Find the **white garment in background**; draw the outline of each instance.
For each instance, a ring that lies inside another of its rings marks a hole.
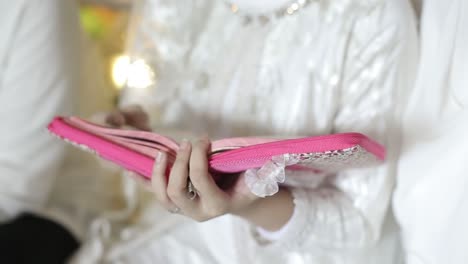
[[[76,3],[62,0],[30,1],[24,0],[0,0],[0,221],[7,220],[25,211],[37,211],[43,208],[47,200],[51,187],[58,172],[64,152],[64,145],[56,140],[47,133],[46,125],[56,114],[70,114],[72,105],[72,91],[78,88],[78,69],[79,49]]]
[[[292,1],[290,0],[273,0],[275,1],[267,0],[258,0],[254,1],[246,0],[226,0],[224,1],[231,4],[235,6],[232,8],[237,8],[241,10],[248,10],[249,13],[262,14],[268,14],[269,12],[273,12],[277,10],[286,6],[290,5]]]
[[[111,173],[103,168],[94,157],[75,149],[56,139],[47,132],[46,126],[55,115],[67,115],[74,114],[86,117],[98,111],[110,111],[113,100],[112,95],[103,82],[104,74],[97,59],[99,55],[81,34],[78,17],[78,4],[73,0],[20,1],[0,0],[0,112],[0,221],[9,219],[22,212],[33,212],[60,223],[72,232],[78,240],[84,236],[91,221],[99,215],[103,209],[115,208],[109,204],[119,204],[120,179],[109,175]]]
[[[293,15],[276,18],[272,16],[267,17],[245,16],[247,9],[234,15],[224,1],[144,0],[137,6],[130,47],[131,54],[145,59],[155,71],[156,84],[148,89],[127,89],[123,96],[123,104],[139,102],[146,106],[159,126],[209,134],[213,137],[221,137],[271,134],[287,136],[310,135],[347,131],[364,132],[388,146],[389,162],[377,168],[350,170],[334,176],[308,175],[294,182],[288,180],[295,198],[295,212],[287,228],[277,240],[267,245],[260,245],[252,226],[240,219],[227,215],[201,224],[187,221],[177,227],[160,224],[163,215],[153,211],[144,211],[133,227],[123,230],[116,239],[105,241],[106,247],[93,247],[100,234],[95,234],[76,257],[76,263],[90,263],[92,253],[102,263],[392,263],[400,263],[398,231],[387,211],[394,182],[395,155],[398,151],[399,107],[405,103],[404,96],[411,86],[416,54],[416,36],[414,18],[410,5],[406,0],[390,1],[312,1]],[[146,206],[152,206],[154,199],[149,199]]]
[[[402,228],[404,245],[407,251],[407,264],[460,264],[468,262],[468,92],[468,2],[464,0],[439,1],[435,0],[423,0],[421,27],[421,58],[416,86],[411,95],[411,100],[404,119],[404,142],[398,172],[398,183],[394,199],[395,214]]]

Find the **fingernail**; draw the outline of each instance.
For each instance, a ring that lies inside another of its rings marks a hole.
[[[184,138],[184,140],[183,138],[180,146],[180,150],[184,150],[188,148],[189,141],[188,140]]]
[[[157,163],[161,163],[162,162],[164,157],[165,157],[165,153],[161,151],[159,152],[158,153],[156,157],[156,161]]]
[[[153,171],[159,168],[160,168],[160,165],[161,167],[164,160],[166,154],[164,152],[160,151],[156,156],[156,157],[153,167]]]

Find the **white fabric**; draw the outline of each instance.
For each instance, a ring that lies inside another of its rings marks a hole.
[[[228,215],[200,224],[185,220],[182,224],[158,226],[166,217],[158,211],[146,211],[134,227],[120,231],[118,226],[110,226],[115,236],[94,234],[75,259],[75,263],[90,263],[91,253],[95,261],[117,263],[320,263],[400,263],[398,235],[391,216],[387,211],[394,180],[395,155],[399,145],[398,132],[399,112],[397,107],[405,102],[403,97],[411,86],[416,52],[416,35],[413,15],[409,3],[403,0],[393,1],[348,1],[342,0],[313,2],[291,16],[287,16],[265,23],[258,21],[246,21],[235,15],[222,1],[166,1],[153,0],[141,2],[136,10],[138,24],[134,20],[130,52],[137,57],[144,57],[155,71],[157,82],[151,89],[126,89],[123,104],[142,103],[153,115],[153,120],[162,127],[182,129],[199,133],[207,132],[213,137],[220,137],[270,134],[287,136],[310,135],[347,131],[358,131],[367,134],[388,146],[389,161],[379,168],[352,170],[334,175],[290,175],[287,182],[295,197],[295,213],[288,225],[289,229],[274,243],[263,245],[260,237],[255,236],[255,229],[244,221]],[[102,230],[108,230],[109,225],[102,223]]]
[[[109,110],[113,99],[103,87],[102,79],[97,77],[99,73],[104,76],[95,59],[100,55],[91,53],[92,47],[86,44],[87,51],[82,53],[83,41],[78,22],[78,6],[74,0],[19,1],[0,0],[0,103],[2,107],[0,111],[1,128],[0,135],[0,221],[5,221],[25,211],[34,212],[59,222],[67,228],[78,238],[83,237],[90,222],[104,209],[118,208],[119,186],[120,182],[108,176],[94,158],[71,147],[56,139],[47,132],[46,126],[55,115],[63,115],[78,114],[82,116],[88,116],[96,111]],[[110,192],[103,192],[104,188]]]
[[[35,211],[43,208],[48,197],[49,191],[58,172],[64,152],[64,145],[51,137],[44,128],[54,115],[70,113],[72,105],[72,91],[77,88],[78,74],[73,62],[79,58],[77,42],[77,16],[74,12],[76,7],[74,2],[61,0],[31,1],[20,0],[14,1],[0,0],[0,106],[0,194],[0,221],[11,218],[24,211]]]
[[[259,0],[255,1],[245,0],[224,0],[225,2],[230,3],[235,5],[239,8],[240,12],[247,12],[251,14],[262,14],[275,11],[281,8],[284,8],[293,3],[295,1],[287,0]]]
[[[466,161],[468,154],[468,142],[466,138],[468,130],[468,2],[464,0],[439,1],[435,0],[424,0],[423,4],[421,26],[421,59],[416,86],[404,120],[404,143],[398,171],[398,186],[395,193],[394,206],[397,218],[402,227],[404,243],[407,250],[407,264],[466,263],[468,258],[466,247],[468,243],[468,166]]]

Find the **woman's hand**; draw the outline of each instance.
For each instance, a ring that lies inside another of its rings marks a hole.
[[[148,114],[144,111],[142,107],[138,105],[130,105],[125,107],[117,109],[111,112],[107,113],[99,113],[92,116],[91,120],[97,123],[105,124],[111,126],[115,127],[130,126],[140,130],[150,131],[151,129],[149,122],[149,118]]]
[[[105,123],[117,127],[126,126],[131,126],[138,129],[148,131],[152,131],[149,122],[149,118],[148,114],[144,111],[142,107],[138,105],[132,105],[117,109],[112,112],[107,114],[105,118]]]
[[[144,111],[142,107],[138,105],[128,105],[130,106],[123,107],[107,113],[103,112],[95,114],[91,117],[91,121],[105,125],[119,128],[125,126],[130,126],[140,130],[151,131],[148,114]],[[148,182],[144,177],[132,172],[125,172],[126,176],[131,177],[142,185],[149,190],[152,188]],[[112,163],[103,163],[107,165]]]
[[[184,215],[198,221],[204,221],[229,213],[235,214],[248,211],[260,198],[251,193],[245,184],[243,179],[244,175],[242,173],[231,187],[226,190],[221,189],[210,174],[208,170],[208,152],[210,147],[210,143],[208,139],[200,139],[192,145],[189,141],[184,141],[178,151],[176,159],[172,167],[169,177],[165,174],[168,164],[167,159],[167,155],[163,153],[158,156],[153,172],[152,179],[152,187],[157,199],[161,205],[170,211],[174,212],[178,211]],[[188,195],[187,184],[190,179],[198,194],[194,199],[190,199]]]

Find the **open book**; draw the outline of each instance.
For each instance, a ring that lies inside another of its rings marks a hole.
[[[273,164],[285,168],[296,170],[308,170],[334,172],[350,168],[368,167],[377,165],[385,159],[385,148],[361,133],[342,133],[328,135],[290,139],[281,139],[246,137],[242,138],[229,138],[213,141],[209,155],[209,167],[213,174],[235,173],[267,166]],[[111,128],[95,124],[76,117],[55,117],[48,127],[49,131],[65,141],[94,153],[105,159],[115,163],[128,170],[133,171],[149,179],[152,174],[152,170],[157,154],[162,151],[168,154],[169,169],[175,159],[179,146],[177,142],[169,137],[152,132]]]

